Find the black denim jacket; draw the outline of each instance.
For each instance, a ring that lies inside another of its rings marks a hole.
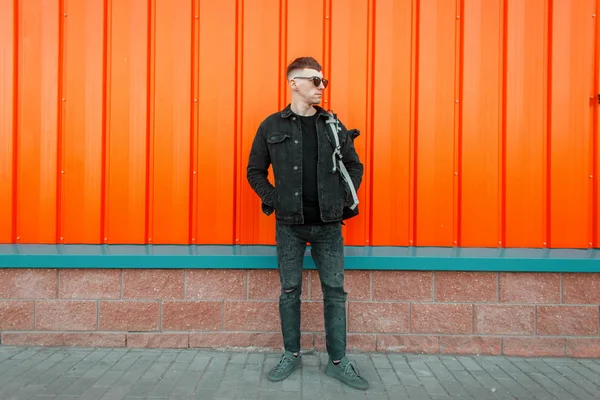
[[[298,224],[304,223],[302,197],[302,137],[301,122],[288,105],[284,110],[270,115],[260,125],[255,136],[250,153],[247,168],[247,177],[249,184],[261,199],[263,212],[268,216],[275,211],[276,219],[285,223]],[[318,114],[317,119],[318,154],[317,176],[318,192],[322,221],[327,222],[340,221],[358,214],[358,209],[350,211],[347,206],[352,204],[352,196],[338,169],[333,170],[332,155],[335,149],[335,140],[331,131],[325,121],[331,116],[323,108],[315,106]],[[360,134],[358,130],[349,130],[340,122],[341,131],[338,132],[342,158],[356,190],[361,184],[364,168],[354,147],[354,138]],[[268,181],[268,167],[272,164],[275,186]]]

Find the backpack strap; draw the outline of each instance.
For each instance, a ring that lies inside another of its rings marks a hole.
[[[332,112],[329,112],[330,115],[326,122],[332,132],[335,142],[335,148],[332,157],[332,165],[333,163],[332,173],[336,172],[338,167],[342,176],[348,186],[353,198],[353,203],[349,208],[353,210],[358,206],[359,202],[355,187],[347,170],[342,161],[343,156],[341,152],[339,141],[338,131],[341,131],[338,120]]]

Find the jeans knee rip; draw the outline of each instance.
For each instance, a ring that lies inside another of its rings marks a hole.
[[[283,289],[282,297],[289,298],[301,297],[300,296],[301,289],[297,286],[289,289]]]

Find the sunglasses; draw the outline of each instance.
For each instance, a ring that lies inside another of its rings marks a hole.
[[[321,78],[317,76],[312,76],[314,77],[295,77],[292,79],[309,79],[313,81],[314,86],[318,88],[321,84],[322,83],[325,89],[326,88],[327,88],[329,81],[326,79],[321,79]]]

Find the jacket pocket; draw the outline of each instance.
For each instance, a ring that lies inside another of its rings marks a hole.
[[[272,144],[276,144],[284,142],[284,141],[292,136],[288,133],[282,132],[277,132],[272,134],[267,137],[267,143]]]

